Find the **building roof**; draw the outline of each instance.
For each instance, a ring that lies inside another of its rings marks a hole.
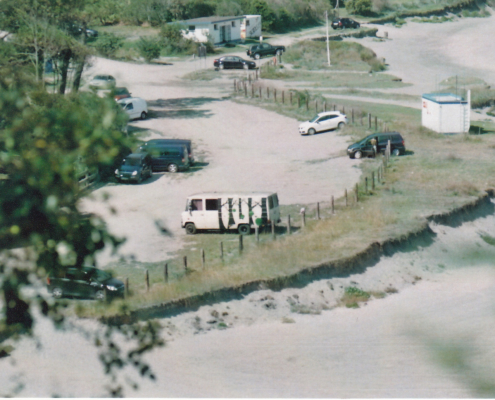
[[[204,17],[192,19],[187,20],[179,21],[179,23],[188,24],[202,25],[206,25],[214,23],[218,23],[223,22],[243,19],[246,17],[242,16],[211,16],[209,17]]]
[[[267,197],[277,193],[275,192],[256,192],[240,191],[238,192],[208,192],[198,193],[188,196],[188,198],[202,197],[221,198],[226,198],[249,197]]]
[[[427,94],[424,94],[421,96],[425,99],[438,103],[446,104],[451,103],[449,104],[468,103],[460,96],[455,94],[449,93],[431,93]]]

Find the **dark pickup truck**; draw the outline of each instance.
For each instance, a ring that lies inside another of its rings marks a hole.
[[[250,47],[247,51],[247,55],[254,59],[259,59],[264,56],[270,55],[273,56],[278,55],[285,51],[285,46],[273,46],[264,42],[263,44],[254,45]]]

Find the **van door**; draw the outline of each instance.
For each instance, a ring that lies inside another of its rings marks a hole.
[[[192,221],[195,225],[197,229],[205,229],[218,230],[220,227],[219,222],[218,203],[218,199],[191,199],[189,204]]]

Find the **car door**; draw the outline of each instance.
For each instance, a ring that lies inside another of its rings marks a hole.
[[[335,128],[335,121],[336,116],[334,115],[330,115],[322,117],[322,122],[320,122],[321,130],[329,130]]]
[[[130,119],[134,119],[135,117],[136,112],[135,111],[134,106],[132,102],[128,102],[125,107],[124,109],[127,113],[128,114]]]
[[[232,57],[229,56],[224,58],[224,67],[225,69],[229,69],[232,68],[233,60],[232,62]]]
[[[362,147],[361,150],[363,154],[363,156],[369,156],[374,154],[374,150],[372,145],[371,142],[372,138],[368,138]]]
[[[243,68],[243,64],[240,58],[238,57],[232,57],[232,68],[241,69]]]

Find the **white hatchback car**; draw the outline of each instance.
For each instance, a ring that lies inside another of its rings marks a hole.
[[[92,88],[99,89],[110,89],[115,87],[116,85],[116,81],[114,77],[110,75],[97,75],[93,77],[93,79],[89,82],[89,86]]]
[[[304,122],[300,124],[299,129],[299,133],[302,135],[312,135],[318,132],[322,132],[328,130],[339,128],[340,130],[348,121],[345,114],[338,111],[332,111],[328,112],[324,112],[317,114],[313,119]]]

